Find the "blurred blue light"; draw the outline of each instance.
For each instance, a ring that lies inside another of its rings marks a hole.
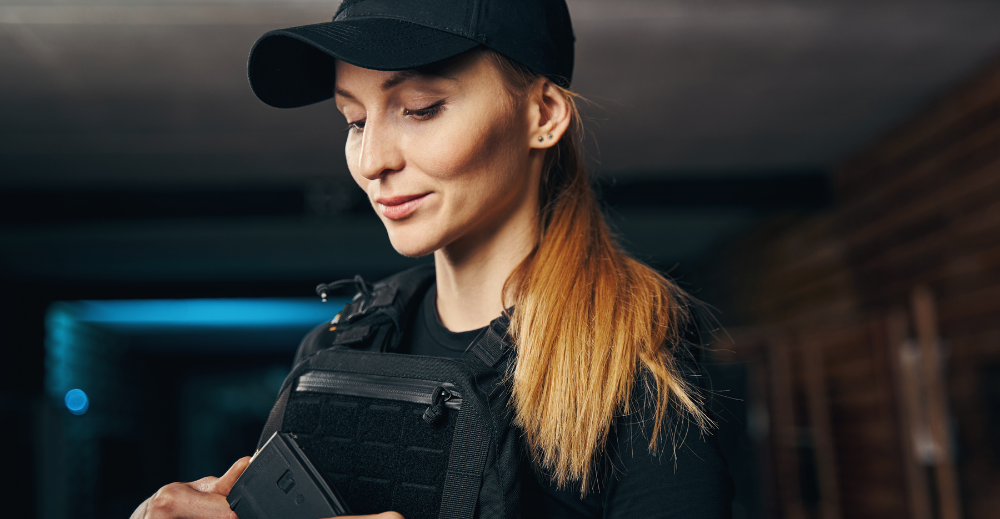
[[[67,408],[73,415],[82,415],[89,409],[89,400],[85,392],[79,389],[71,389],[66,393],[64,401]]]
[[[156,300],[82,301],[75,303],[76,318],[81,321],[105,324],[117,328],[183,327],[252,327],[263,328],[303,326],[310,327],[329,319],[340,310],[346,299],[334,300],[324,304],[317,298],[301,299],[212,299]]]

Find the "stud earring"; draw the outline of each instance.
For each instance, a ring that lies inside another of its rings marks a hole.
[[[544,140],[544,138],[540,136],[539,138],[538,136],[538,141],[541,142],[545,141]]]
[[[553,135],[552,134],[548,134],[548,137],[550,140],[553,139]]]

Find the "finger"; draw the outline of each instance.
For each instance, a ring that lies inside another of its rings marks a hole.
[[[206,477],[186,484],[195,490],[201,492],[210,493],[214,492],[215,486],[219,478],[215,477]]]
[[[242,474],[249,464],[251,458],[248,456],[239,459],[234,464],[224,475],[215,482],[213,492],[226,497],[241,474]]]

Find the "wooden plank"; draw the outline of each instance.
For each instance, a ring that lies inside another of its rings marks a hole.
[[[787,519],[806,519],[805,509],[801,499],[798,452],[797,429],[795,421],[792,395],[794,390],[791,373],[790,345],[786,337],[781,337],[772,342],[768,350],[769,358],[771,408],[774,449],[777,480],[777,489]]]
[[[907,345],[909,322],[904,311],[897,308],[889,312],[886,318],[886,336],[891,349],[890,359],[896,394],[896,409],[899,415],[898,428],[897,433],[900,439],[901,450],[910,516],[913,519],[933,519],[930,501],[927,494],[928,484],[925,472],[918,459],[914,433],[919,427],[920,412],[918,383],[915,376],[917,371],[911,365],[904,365]]]
[[[957,295],[941,301],[941,314],[943,320],[954,320],[979,316],[989,316],[1000,315],[1000,285],[982,287],[982,289],[967,293]]]
[[[905,192],[912,186],[919,186],[936,177],[939,172],[944,170],[961,171],[963,163],[968,163],[970,158],[984,154],[989,155],[993,149],[990,143],[995,140],[995,125],[1000,119],[1000,102],[986,112],[976,115],[977,121],[958,132],[952,132],[942,137],[934,146],[918,148],[898,161],[881,163],[871,171],[870,177],[864,185],[864,189],[856,189],[852,191],[841,191],[842,198],[848,202],[846,208],[850,211],[865,207],[875,201]]]
[[[854,358],[853,355],[843,358],[844,351],[842,350],[836,354],[840,359],[835,356],[833,361],[828,361],[829,365],[827,368],[829,374],[833,377],[839,379],[854,379],[863,381],[868,380],[873,373],[873,367],[870,360],[862,358],[860,359]]]
[[[884,408],[877,413],[866,414],[871,418],[867,423],[860,421],[849,423],[841,420],[835,427],[838,436],[843,436],[855,441],[867,444],[878,445],[873,452],[878,452],[882,447],[891,445],[897,440],[890,424],[886,422]],[[843,409],[836,409],[834,416],[838,417],[845,413]]]
[[[978,367],[982,359],[993,359],[1000,358],[1000,344],[996,327],[995,323],[991,329],[982,331],[971,331],[964,330],[946,335],[952,348],[949,359],[955,362],[967,363],[972,362]]]
[[[846,481],[856,482],[873,488],[892,487],[895,483],[895,477],[898,473],[898,467],[894,458],[890,456],[879,456],[887,450],[881,447],[875,450],[861,451],[850,456],[837,456],[842,459],[841,468],[842,475],[841,480],[842,495],[846,495]],[[846,446],[857,448],[848,444],[837,443],[838,448]]]
[[[943,246],[938,259],[930,262],[925,255],[923,263],[904,263],[886,266],[878,270],[868,269],[857,272],[857,280],[867,287],[865,298],[867,302],[883,306],[888,306],[903,299],[902,294],[909,295],[910,287],[919,284],[933,285],[939,289],[944,300],[979,291],[990,286],[1000,285],[1000,228],[995,236],[984,236],[976,243],[975,238],[970,238],[952,246]],[[975,251],[968,249],[979,246],[981,250]],[[948,317],[942,316],[945,320],[950,318],[950,310]],[[944,256],[946,250],[949,256]]]
[[[808,405],[810,425],[816,457],[821,499],[820,519],[838,519],[840,515],[839,501],[840,497],[837,478],[837,464],[830,420],[830,405],[827,398],[826,375],[824,369],[823,353],[820,345],[806,343],[800,350],[802,354],[804,380]]]
[[[936,483],[941,519],[961,519],[961,504],[951,445],[946,388],[943,379],[940,351],[940,343],[934,298],[927,286],[918,286],[913,290],[912,303],[914,322],[920,354],[921,373],[924,381],[924,395],[929,426],[933,441],[936,472]]]
[[[962,206],[932,216],[933,220],[920,221],[911,226],[893,230],[894,235],[884,237],[881,243],[869,242],[850,252],[851,266],[860,271],[872,271],[893,268],[910,262],[958,256],[977,252],[1000,242],[1000,190],[1000,183],[993,192],[984,192],[985,204],[978,204],[979,200],[967,199],[960,201]],[[1000,167],[996,173],[1000,178]]]
[[[890,269],[915,259],[935,256],[945,252],[951,255],[973,252],[1000,242],[1000,181],[994,191],[987,191],[988,198],[984,206],[976,207],[973,200],[964,199],[960,208],[951,209],[950,219],[945,227],[929,233],[916,236],[907,243],[900,243],[890,247],[881,247],[877,253],[859,262],[856,257],[853,265],[860,270]],[[1000,178],[1000,160],[995,174]]]
[[[960,207],[965,199],[976,196],[986,190],[995,191],[1000,180],[1000,130],[999,120],[989,136],[990,153],[972,169],[960,175],[946,165],[926,165],[936,176],[918,190],[913,187],[918,179],[910,178],[907,187],[890,184],[867,196],[865,200],[845,202],[843,209],[838,212],[847,247],[853,252],[858,249],[863,249],[867,244],[876,243],[902,228],[944,214],[951,208]],[[892,193],[905,194],[905,199],[900,199]],[[870,205],[870,210],[861,210],[863,204]]]
[[[838,211],[838,219],[847,231],[867,227],[866,223],[892,215],[889,209],[907,205],[914,198],[935,190],[965,183],[966,178],[984,170],[989,170],[997,158],[998,122],[992,125],[988,134],[975,136],[963,144],[963,148],[954,151],[955,156],[942,157],[938,160],[923,164],[903,178],[891,181],[887,180],[884,184],[873,186],[871,190],[855,198],[844,198],[842,206]],[[911,218],[901,218],[905,221]]]
[[[769,364],[766,359],[766,344],[760,334],[772,331],[770,327],[763,326],[753,329],[733,330],[736,342],[747,346],[737,352],[748,362],[748,431],[760,460],[761,494],[767,516],[776,517],[780,516],[781,503],[779,493],[780,482],[774,454],[777,450],[771,418],[770,405],[771,380]]]

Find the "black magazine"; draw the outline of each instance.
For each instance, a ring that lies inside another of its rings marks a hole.
[[[231,508],[240,519],[318,519],[350,514],[343,498],[327,484],[296,443],[294,436],[283,432],[276,432],[260,450],[234,485],[227,498]]]

